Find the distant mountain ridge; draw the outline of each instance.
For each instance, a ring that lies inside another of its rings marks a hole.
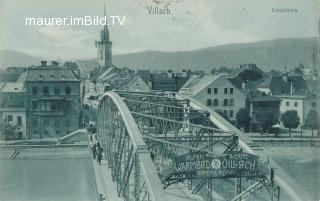
[[[2,49],[0,51],[0,70],[6,69],[8,67],[28,67],[28,66],[40,64],[40,61],[44,59],[40,57],[36,57],[22,52],[12,50]]]
[[[173,52],[150,51],[146,51],[134,53],[117,55],[113,55],[113,64],[119,67],[128,67],[134,69],[147,69],[154,70],[165,69],[180,70],[184,69],[201,70],[208,72],[213,68],[218,68],[222,66],[230,67],[234,68],[239,67],[239,64],[254,63],[259,67],[265,71],[269,71],[272,69],[282,70],[286,65],[288,69],[292,69],[302,63],[307,67],[312,65],[312,54],[317,51],[317,38],[313,37],[308,38],[300,38],[278,39],[265,41],[261,41],[249,43],[244,43],[230,44],[206,48],[189,51]],[[0,69],[3,69],[9,66],[29,66],[35,64],[39,64],[42,58],[33,56],[20,52],[9,50],[0,50]],[[96,59],[87,59],[91,61]]]
[[[294,38],[290,39],[280,39],[247,43],[229,44],[220,46],[212,47],[189,51],[179,52],[171,52],[149,51],[134,53],[130,54],[116,55],[113,58],[114,65],[119,66],[127,66],[132,68],[149,69],[157,69],[161,68],[166,69],[173,69],[182,70],[180,69],[204,70],[208,72],[213,68],[218,68],[222,66],[231,67],[239,67],[239,64],[254,63],[259,67],[266,71],[273,69],[282,70],[286,66],[290,69],[299,66],[300,62],[301,62],[307,66],[312,66],[312,54],[317,51],[317,38]]]

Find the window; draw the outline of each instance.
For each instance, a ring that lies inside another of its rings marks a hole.
[[[49,127],[50,123],[49,119],[46,119],[43,121],[44,127]]]
[[[229,106],[234,106],[234,99],[229,99]]]
[[[55,127],[60,127],[60,121],[61,120],[57,119],[55,121]]]
[[[66,126],[67,128],[71,127],[71,121],[72,120],[68,119],[66,121]]]
[[[216,106],[218,106],[218,99],[214,99],[213,105]]]
[[[218,92],[218,88],[214,88],[214,94],[217,94]]]
[[[230,94],[233,94],[233,88],[230,88]]]
[[[229,110],[229,118],[233,118],[233,110]]]
[[[17,125],[20,126],[22,125],[22,118],[23,117],[19,116],[17,118]]]
[[[287,100],[286,105],[287,106],[291,105],[290,104]]]
[[[57,103],[56,102],[52,102],[51,107],[52,111],[57,111]]]
[[[40,105],[40,109],[41,111],[45,111],[46,109],[46,107],[45,102],[41,102]]]
[[[60,130],[59,132],[57,129],[56,134],[60,134]]]
[[[38,106],[37,101],[32,101],[32,109],[35,110],[39,107]]]
[[[33,86],[32,89],[32,95],[37,95],[37,87]]]
[[[13,121],[13,116],[12,115],[8,115],[7,118],[7,119],[9,122]]]
[[[294,106],[297,107],[298,107],[298,102],[294,102]]]
[[[51,102],[46,102],[46,111],[51,111]]]
[[[59,102],[56,103],[57,109],[57,111],[61,111],[61,103]]]
[[[49,90],[48,86],[44,86],[43,89],[43,94],[45,95],[49,95]]]
[[[223,106],[228,106],[228,99],[224,99]]]
[[[316,102],[312,102],[311,105],[312,107],[316,107]]]
[[[211,88],[208,88],[207,91],[208,94],[211,94]]]
[[[223,111],[223,116],[226,117],[228,117],[228,111],[226,110]]]
[[[207,99],[207,106],[211,106],[211,99]]]
[[[71,94],[71,90],[70,86],[67,86],[65,89],[66,94],[69,95]]]
[[[224,94],[227,94],[228,92],[228,88],[224,88]]]
[[[66,102],[65,105],[65,112],[70,112],[71,111],[71,107],[72,107],[70,102]]]
[[[32,127],[34,128],[38,127],[38,120],[37,119],[33,119],[32,122]]]
[[[54,91],[55,95],[59,95],[60,93],[60,88],[57,86],[55,86]]]

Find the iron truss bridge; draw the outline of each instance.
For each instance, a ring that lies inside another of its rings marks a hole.
[[[225,200],[239,201],[255,194],[263,193],[271,200],[280,200],[280,189],[291,195],[291,200],[298,201],[307,200],[301,198],[300,193],[294,185],[292,188],[290,177],[273,162],[263,156],[258,156],[253,149],[256,148],[253,142],[246,136],[214,112],[194,100],[173,94],[160,93],[138,93],[119,91],[115,92],[107,92],[101,97],[97,115],[97,129],[98,137],[104,149],[107,162],[112,174],[112,180],[116,183],[118,196],[126,200],[169,201],[166,191],[172,184],[184,183],[190,194],[199,194],[206,200],[215,200],[215,195],[220,195]]]

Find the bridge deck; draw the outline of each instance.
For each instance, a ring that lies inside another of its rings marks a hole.
[[[111,172],[107,165],[107,161],[103,159],[101,165],[98,165],[96,161],[91,157],[92,166],[96,184],[97,194],[97,195],[102,194],[106,201],[123,201],[123,197],[118,197],[116,183],[112,181]],[[168,201],[203,201],[203,200],[200,196],[191,194],[191,192],[188,192],[186,187],[182,184],[180,183],[176,183],[178,184],[174,184],[165,190],[167,197]],[[133,189],[133,186],[128,187],[132,189]]]

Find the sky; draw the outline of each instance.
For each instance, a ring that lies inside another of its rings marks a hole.
[[[82,0],[0,0],[0,49],[10,49],[49,59],[68,59],[91,58],[96,57],[95,41],[99,39],[101,26],[25,26],[25,17],[64,17],[103,16],[105,3],[107,16],[113,15],[122,17],[127,16],[123,25],[109,26],[110,38],[113,42],[113,54],[122,54],[148,50],[169,51],[185,51],[233,43],[241,43],[282,38],[291,38],[314,37],[318,36],[319,10],[320,0],[207,0]],[[152,6],[162,8],[166,5],[171,10],[169,15],[150,15],[147,7]],[[273,9],[283,9],[297,9],[297,12],[272,12]]]

